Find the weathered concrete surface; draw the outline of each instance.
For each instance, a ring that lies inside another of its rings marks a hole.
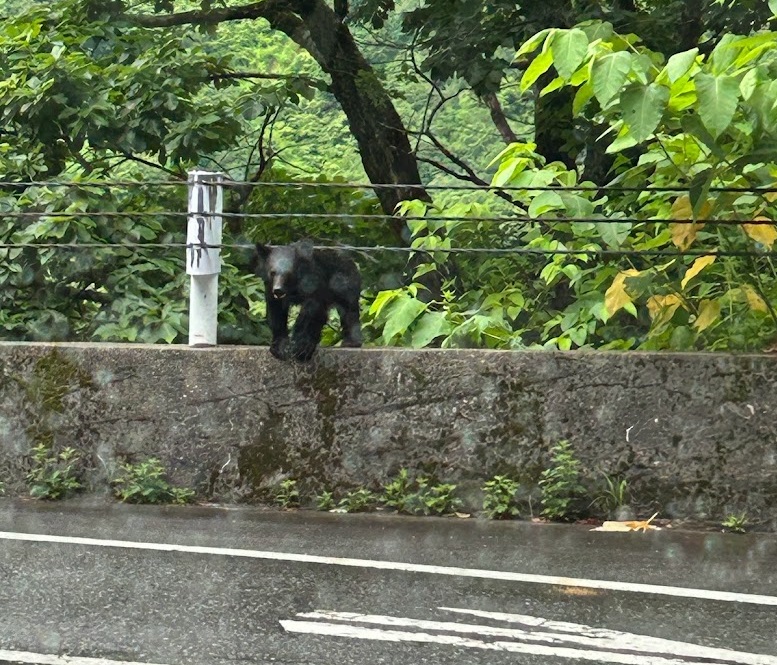
[[[256,496],[291,476],[309,493],[364,484],[377,488],[403,467],[436,475],[442,481],[459,483],[472,508],[478,503],[477,487],[494,474],[513,474],[530,487],[547,463],[549,447],[567,438],[584,464],[590,485],[604,473],[626,477],[642,511],[659,510],[663,516],[721,519],[728,512],[744,510],[775,528],[777,519],[777,357],[748,355],[623,353],[583,353],[321,349],[310,365],[280,363],[263,348],[227,347],[203,350],[164,346],[0,343],[0,475],[8,494],[24,494],[29,449],[38,442],[75,446],[85,452],[90,467],[86,475],[92,488],[105,490],[119,463],[157,456],[164,462],[176,482],[194,487],[201,497],[227,502]]]

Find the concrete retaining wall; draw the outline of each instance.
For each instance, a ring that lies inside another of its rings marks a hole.
[[[166,346],[0,343],[0,477],[10,495],[27,493],[23,475],[29,467],[28,450],[38,442],[81,448],[89,462],[87,480],[91,489],[105,492],[118,464],[157,455],[167,466],[175,482],[196,488],[201,498],[230,502],[259,496],[286,477],[296,478],[305,492],[366,485],[376,488],[403,467],[434,474],[442,481],[458,483],[471,508],[479,502],[477,488],[495,473],[517,476],[529,489],[547,463],[549,447],[568,438],[586,468],[586,483],[592,487],[602,472],[627,478],[641,512],[660,510],[662,516],[719,519],[730,511],[743,511],[777,528],[777,356],[699,354],[510,352],[371,349],[322,349],[310,365],[280,363],[263,348],[227,347],[205,350]]]

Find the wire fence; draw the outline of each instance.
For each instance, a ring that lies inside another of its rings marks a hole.
[[[379,189],[449,191],[558,191],[593,192],[672,193],[687,192],[692,188],[691,184],[672,186],[655,186],[645,187],[610,184],[603,186],[580,185],[554,186],[455,184],[379,183],[303,181],[281,182],[224,180],[219,183],[226,187],[279,188],[335,188],[374,190]],[[134,181],[115,180],[95,181],[0,181],[0,187],[26,187],[33,186],[86,188],[139,187],[149,186],[158,187],[184,187],[188,184],[186,179],[179,180],[156,180]],[[777,186],[757,187],[711,186],[704,191],[714,192],[768,194],[777,192]]]
[[[229,219],[327,219],[349,221],[387,221],[392,220],[446,222],[515,224],[521,225],[536,224],[554,225],[571,223],[620,224],[662,224],[736,226],[748,225],[759,226],[770,226],[776,223],[771,220],[736,220],[712,218],[686,218],[672,219],[652,217],[613,217],[581,216],[534,217],[523,215],[482,216],[410,215],[405,216],[381,214],[273,212],[259,213],[232,213],[228,212],[214,213],[202,212],[197,215],[203,217],[221,217]],[[186,218],[190,213],[179,211],[108,211],[86,212],[64,211],[10,211],[0,213],[0,218],[19,219],[70,218],[124,218],[159,217]]]
[[[286,211],[282,212],[197,212],[199,218],[220,217],[225,219],[286,220],[324,220],[348,223],[360,222],[419,221],[464,224],[494,224],[519,227],[538,224],[550,228],[569,224],[622,225],[690,225],[699,229],[703,227],[754,227],[775,225],[771,219],[679,218],[624,216],[617,217],[560,215],[536,217],[524,214],[459,216],[453,215],[405,216],[369,213],[311,212]],[[363,253],[434,253],[483,255],[620,257],[693,257],[714,254],[721,257],[753,257],[774,256],[776,252],[764,246],[750,250],[702,249],[667,249],[559,248],[509,247],[419,247],[380,245],[355,245],[339,243],[335,245],[314,245],[315,249],[332,248]],[[614,185],[598,187],[588,185],[566,186],[528,186],[457,184],[438,185],[344,182],[261,182],[230,180],[219,181],[219,186],[274,189],[305,188],[332,189],[395,189],[404,193],[428,190],[507,192],[626,192],[667,194],[688,192],[690,185],[667,187],[637,187]],[[63,210],[0,211],[0,219],[34,223],[44,220],[52,222],[86,219],[134,219],[161,218],[186,220],[192,213],[181,210],[81,211]],[[0,250],[23,249],[99,250],[116,249],[252,249],[254,245],[245,243],[129,242],[44,242],[1,242]],[[94,189],[186,187],[190,184],[187,179],[176,180],[28,181],[0,181],[0,188],[55,187]],[[722,187],[709,187],[705,191],[762,195],[777,194],[777,187]],[[184,233],[183,225],[174,231]]]
[[[310,245],[313,250],[335,249],[345,251],[364,253],[392,252],[397,253],[435,255],[433,254],[467,254],[533,256],[579,256],[609,258],[642,256],[651,257],[699,257],[703,256],[730,257],[750,257],[777,256],[777,252],[756,252],[741,250],[722,250],[714,249],[682,250],[677,251],[652,249],[638,250],[626,250],[591,248],[570,249],[566,248],[552,249],[519,247],[511,248],[476,247],[457,247],[419,248],[377,245],[362,246],[343,244],[335,245]],[[178,248],[199,250],[206,249],[230,249],[253,250],[256,245],[245,243],[203,244],[195,243],[170,243],[0,243],[0,250],[17,248],[82,250]]]

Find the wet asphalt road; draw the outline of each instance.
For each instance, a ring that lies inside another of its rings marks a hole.
[[[74,503],[54,504],[0,500],[0,631],[0,662],[53,662],[35,654],[56,654],[103,659],[98,663],[222,664],[453,665],[476,663],[544,665],[601,662],[665,665],[704,663],[777,665],[777,536],[659,531],[650,533],[594,533],[586,527],[446,519],[274,512],[242,508],[158,508]],[[14,533],[66,537],[61,541],[32,541]],[[638,585],[664,585],[686,589],[672,593]],[[184,546],[182,551],[164,551],[163,544]],[[387,562],[410,564],[393,570]]]

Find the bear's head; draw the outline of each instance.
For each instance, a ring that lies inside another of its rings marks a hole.
[[[265,281],[269,292],[274,299],[280,299],[297,294],[300,278],[309,272],[304,268],[312,258],[312,245],[308,243],[295,243],[290,245],[272,246],[257,244],[256,249],[257,256],[255,272]]]

